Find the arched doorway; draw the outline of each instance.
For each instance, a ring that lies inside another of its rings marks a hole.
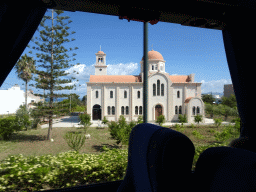
[[[162,106],[160,105],[156,105],[155,108],[155,120],[156,120],[158,116],[162,115]]]
[[[93,120],[101,120],[101,106],[97,104],[93,106]]]

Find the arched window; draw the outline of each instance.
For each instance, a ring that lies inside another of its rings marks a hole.
[[[108,115],[110,115],[110,106],[108,106]]]
[[[179,106],[179,114],[182,114],[182,106]]]
[[[180,98],[180,91],[177,91],[177,98]]]
[[[121,114],[124,115],[124,106],[122,106],[121,109]]]
[[[142,114],[142,106],[140,106],[139,109],[139,114]]]
[[[154,70],[154,65],[152,65],[152,70]]]
[[[124,98],[127,98],[127,91],[124,91]]]
[[[178,106],[175,106],[175,114],[178,114]]]
[[[98,98],[98,91],[96,91],[96,98]]]
[[[110,98],[113,98],[113,91],[110,91]]]
[[[164,84],[161,84],[161,96],[164,96]]]
[[[135,114],[138,115],[138,106],[136,106],[135,109]]]
[[[130,114],[129,113],[129,109],[127,105],[126,107],[126,115]]]
[[[157,70],[157,64],[155,67],[155,70]]]
[[[153,84],[153,96],[156,96],[156,84]]]
[[[115,115],[115,108],[116,107],[112,106],[112,115]]]
[[[157,96],[160,96],[160,80],[157,80]]]
[[[195,107],[193,107],[193,115],[195,115]]]
[[[140,91],[138,91],[137,94],[138,98],[140,98]]]
[[[201,108],[197,107],[197,114],[200,114],[200,109]]]

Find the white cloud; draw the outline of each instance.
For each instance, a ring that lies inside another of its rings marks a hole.
[[[79,80],[89,80],[90,75],[94,75],[95,74],[95,70],[94,65],[88,66],[87,66],[84,64],[79,64],[81,65],[76,65],[65,71],[71,74],[67,75],[70,76],[74,77]]]
[[[128,75],[130,74],[138,69],[138,63],[131,63],[133,62],[126,64],[121,63],[116,65],[108,65],[107,70],[108,75]]]
[[[205,80],[202,80],[201,83],[202,83],[201,87],[201,91],[202,93],[209,92],[218,92],[223,93],[224,91],[224,84],[232,84],[232,83],[231,79],[223,79],[219,80],[216,80],[205,82]]]
[[[77,78],[75,79],[82,80],[86,80],[88,83],[90,75],[95,75],[95,68],[94,66],[95,64],[88,66],[85,65],[85,64],[82,64],[71,67],[70,69],[66,70],[66,72],[71,73],[68,75]],[[126,64],[119,63],[121,64],[113,65],[107,65],[107,75],[128,75],[137,70],[138,68],[138,64],[136,63],[131,63],[133,62]]]

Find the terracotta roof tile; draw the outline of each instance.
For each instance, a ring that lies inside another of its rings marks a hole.
[[[119,83],[124,82],[122,83],[128,82],[126,83],[133,82],[141,82],[141,80],[140,76],[130,75],[90,75],[90,81],[88,82],[99,82],[97,83],[104,82],[112,82]]]
[[[169,77],[172,82],[174,83],[183,82],[181,83],[190,82],[190,79],[188,75],[182,75],[172,76],[170,75]]]
[[[190,97],[186,98],[184,103],[189,103],[189,101],[194,97]]]

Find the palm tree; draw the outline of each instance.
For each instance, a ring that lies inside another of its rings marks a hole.
[[[25,99],[26,111],[28,111],[27,102],[27,84],[32,78],[32,73],[36,72],[35,71],[35,60],[34,62],[33,58],[29,57],[25,54],[19,59],[15,66],[16,72],[18,74],[18,78],[23,79],[21,80],[25,81],[26,86],[25,95]]]

